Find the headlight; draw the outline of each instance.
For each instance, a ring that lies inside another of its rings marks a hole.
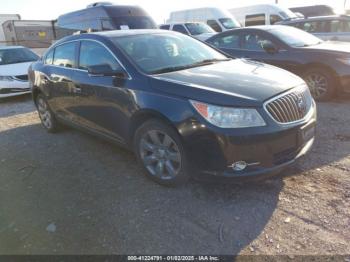
[[[14,81],[14,79],[10,76],[0,76],[0,81]]]
[[[338,61],[343,63],[347,65],[350,65],[350,58],[337,58]]]
[[[265,122],[257,111],[258,110],[247,108],[241,108],[225,107],[217,106],[195,101],[189,100],[198,113],[203,117],[210,123],[218,127],[223,128],[241,128],[250,127],[265,126],[266,124]]]

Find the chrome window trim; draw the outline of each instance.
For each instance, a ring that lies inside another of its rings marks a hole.
[[[131,75],[129,73],[126,69],[126,68],[116,56],[105,44],[97,40],[93,39],[90,39],[82,38],[80,39],[72,40],[57,44],[52,48],[56,49],[56,47],[66,44],[74,42],[89,41],[95,42],[101,45],[105,48],[106,48],[109,53],[115,58],[117,62],[127,74],[127,79],[130,80],[132,79]],[[52,64],[45,64],[48,65],[53,66],[55,67],[67,69],[80,71],[83,72],[88,72],[88,70],[87,70],[76,68],[65,67],[59,66]],[[54,63],[54,58],[53,61]]]
[[[315,107],[315,103],[310,93],[311,99],[311,105],[309,110],[307,114],[301,119],[294,121],[285,123],[277,121],[270,113],[267,108],[267,104],[268,104],[282,97],[294,92],[298,89],[303,88],[307,89],[309,87],[305,84],[302,84],[295,87],[290,90],[272,98],[264,102],[263,105],[264,110],[273,121],[280,125],[286,126],[295,124],[300,123],[310,118],[314,111]]]

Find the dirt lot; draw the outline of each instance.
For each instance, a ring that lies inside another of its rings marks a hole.
[[[186,254],[346,254],[350,252],[350,99],[318,104],[319,122],[317,140],[312,152],[295,166],[286,171],[280,176],[262,182],[239,185],[228,185],[192,181],[184,187],[173,189],[161,187],[147,180],[143,175],[132,154],[101,140],[68,128],[59,134],[47,134],[41,126],[29,96],[0,102],[0,254]]]

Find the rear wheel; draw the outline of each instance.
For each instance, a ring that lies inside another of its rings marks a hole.
[[[322,68],[312,68],[314,69],[307,70],[303,75],[304,80],[306,81],[315,100],[320,101],[325,101],[330,99],[334,96],[336,87],[335,86],[335,82],[334,78],[329,72]]]
[[[134,149],[139,162],[144,168],[146,172],[146,175],[154,181],[162,185],[169,186],[177,186],[186,182],[189,178],[187,170],[187,160],[185,156],[185,152],[180,137],[173,128],[157,120],[149,120],[139,127],[136,132],[134,138]]]
[[[41,122],[43,126],[47,131],[52,133],[57,131],[58,129],[58,123],[54,115],[50,109],[47,102],[45,98],[42,94],[39,94],[36,99],[36,104],[38,112]]]

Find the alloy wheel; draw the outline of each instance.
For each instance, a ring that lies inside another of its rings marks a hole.
[[[310,73],[312,74],[308,74],[305,79],[307,83],[314,98],[319,98],[326,94],[328,90],[328,86],[329,84],[327,79],[324,75],[317,73]]]
[[[44,127],[48,129],[52,128],[53,124],[52,121],[52,117],[50,112],[48,108],[48,106],[46,102],[43,98],[39,97],[37,101],[38,110],[39,116]]]
[[[181,154],[178,146],[175,142],[170,136],[163,132],[158,130],[150,130],[142,136],[139,145],[139,149],[140,155],[144,165],[151,175],[155,176],[160,179],[165,180],[173,179],[179,174],[181,167]]]

